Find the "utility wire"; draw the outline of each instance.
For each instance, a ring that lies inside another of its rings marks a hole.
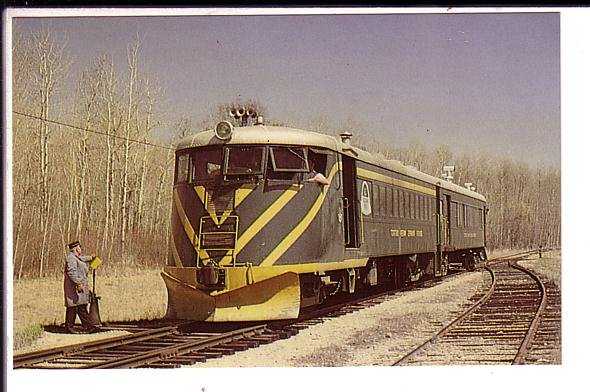
[[[59,125],[80,130],[105,136],[109,136],[114,138],[132,142],[136,143],[143,144],[163,149],[174,150],[174,148],[160,145],[148,142],[132,139],[128,139],[124,137],[100,131],[95,130],[88,128],[84,128],[77,126],[57,121],[44,118],[38,116],[20,112],[13,110],[13,113],[23,116]]]

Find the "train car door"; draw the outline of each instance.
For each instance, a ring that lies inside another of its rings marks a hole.
[[[444,218],[445,229],[446,237],[445,235],[444,245],[450,245],[451,243],[451,196],[449,195],[445,195],[445,209],[444,214],[445,220]]]
[[[344,232],[345,248],[358,248],[360,244],[359,216],[356,165],[356,159],[343,155],[342,156],[343,198],[342,196],[344,218],[343,222],[344,226]]]
[[[449,247],[451,242],[451,230],[450,225],[451,219],[450,215],[451,207],[451,196],[449,195],[443,194],[441,188],[437,187],[436,191],[437,195],[437,204],[436,208],[437,220],[437,249],[434,262],[434,272],[435,276],[440,276],[444,275],[444,271],[443,258],[445,257],[444,253],[445,249]]]

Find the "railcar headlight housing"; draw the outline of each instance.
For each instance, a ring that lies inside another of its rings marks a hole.
[[[231,138],[233,131],[233,126],[230,122],[226,121],[221,121],[216,125],[215,130],[215,135],[218,139],[223,140],[228,140]]]

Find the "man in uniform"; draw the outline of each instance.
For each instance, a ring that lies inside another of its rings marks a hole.
[[[87,308],[90,298],[87,275],[89,270],[88,263],[95,259],[91,256],[83,256],[80,242],[76,241],[68,245],[69,251],[66,258],[64,273],[64,292],[66,311],[66,320],[65,324],[66,330],[70,333],[78,333],[73,328],[77,314],[85,331],[89,333],[98,332],[99,328],[93,327]]]

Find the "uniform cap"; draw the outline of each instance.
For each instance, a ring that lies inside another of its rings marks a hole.
[[[72,250],[77,247],[80,246],[80,242],[78,241],[74,241],[76,242],[73,242],[69,244],[68,243],[68,247],[71,251]]]

